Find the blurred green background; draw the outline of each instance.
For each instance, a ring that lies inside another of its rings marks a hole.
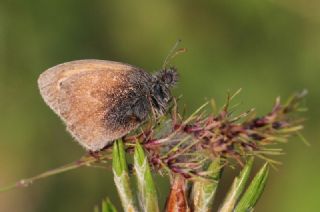
[[[173,92],[177,95],[182,94],[189,113],[203,103],[206,98],[214,97],[221,106],[228,90],[233,91],[243,87],[243,91],[236,101],[242,102],[241,109],[256,108],[259,114],[268,112],[277,96],[287,97],[295,91],[306,88],[310,91],[306,101],[309,111],[303,115],[308,119],[303,134],[313,144],[309,148],[296,138],[291,139],[284,147],[288,154],[275,158],[284,162],[278,171],[272,170],[266,190],[258,204],[256,211],[320,211],[319,195],[320,183],[320,131],[320,103],[320,1],[276,0],[252,1],[248,0],[232,1],[149,1],[145,0],[127,1],[112,1],[94,0],[90,1],[68,0],[43,1],[39,0],[1,0],[0,5],[0,186],[73,161],[80,157],[85,151],[64,131],[64,126],[57,116],[44,104],[39,94],[36,81],[40,73],[51,66],[71,60],[93,58],[120,61],[135,65],[150,71],[158,70],[170,49],[178,38],[183,39],[182,46],[189,50],[172,62],[178,67],[181,77],[180,85]],[[47,211],[89,211],[107,195],[115,202],[118,200],[112,180],[112,173],[104,170],[89,168],[83,168],[37,182],[27,189],[19,189],[5,193],[0,193],[0,211],[20,212]],[[160,196],[163,202],[169,185],[165,178],[157,177],[158,182],[164,185],[159,188]]]

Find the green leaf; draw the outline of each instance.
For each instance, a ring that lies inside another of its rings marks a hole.
[[[117,212],[116,208],[115,207],[108,198],[102,202],[102,212]]]
[[[113,170],[115,173],[115,174],[119,176],[123,174],[121,173],[128,173],[128,169],[125,154],[124,145],[122,141],[120,140],[116,141],[115,141],[113,145]]]
[[[250,184],[248,188],[237,205],[235,209],[236,212],[249,211],[253,210],[254,207],[256,203],[260,197],[264,189],[268,177],[269,169],[268,163],[265,163],[264,165],[259,171],[254,178]]]
[[[102,210],[100,210],[98,206],[95,206],[94,208],[94,212],[117,212],[116,208],[114,206],[109,199],[110,198],[106,198],[106,199],[102,201]]]
[[[200,179],[194,182],[192,189],[191,195],[191,199],[193,206],[193,208],[195,212],[199,212],[210,211],[213,201],[218,185],[221,173],[221,163],[220,158],[216,158],[209,166],[207,170],[210,174],[208,176],[212,178],[207,180],[205,179]]]
[[[130,186],[128,170],[125,154],[124,146],[123,141],[119,140],[114,142],[113,147],[113,165],[114,181],[117,188],[124,211],[137,211],[137,210],[134,204],[134,201],[132,193]]]
[[[224,201],[220,207],[219,212],[228,212],[233,211],[234,208],[237,201],[244,189],[247,181],[250,175],[251,170],[253,165],[253,157],[250,157],[246,164],[240,173],[241,174],[237,177],[235,179]]]
[[[137,184],[139,192],[141,208],[144,210],[142,211],[148,211],[157,212],[159,211],[158,200],[155,186],[150,169],[148,161],[144,153],[144,151],[140,144],[137,141],[134,154],[134,167],[136,172]]]

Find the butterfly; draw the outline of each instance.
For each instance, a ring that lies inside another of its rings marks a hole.
[[[170,90],[177,82],[178,78],[178,74],[176,69],[172,67],[168,68],[163,68],[159,71],[153,74],[147,72],[140,68],[124,63],[102,60],[87,59],[68,62],[60,64],[48,69],[41,74],[38,79],[38,84],[41,96],[47,105],[62,119],[71,135],[86,149],[90,151],[98,151],[102,149],[113,141],[124,136],[136,128],[147,119],[149,114],[153,111],[158,116],[163,114],[167,109],[171,96]]]

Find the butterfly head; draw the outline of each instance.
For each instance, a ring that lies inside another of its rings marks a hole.
[[[151,92],[152,104],[158,114],[159,115],[160,115],[164,114],[167,108],[168,104],[171,99],[171,95],[170,88],[174,87],[177,84],[178,80],[178,73],[176,68],[172,67],[168,68],[165,68],[159,71],[153,75],[153,79]]]

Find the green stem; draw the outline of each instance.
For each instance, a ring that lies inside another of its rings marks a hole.
[[[79,168],[85,166],[89,166],[94,163],[107,158],[109,156],[107,155],[102,155],[98,157],[89,156],[85,155],[81,159],[71,163],[58,168],[53,169],[42,173],[32,177],[24,179],[22,179],[10,185],[0,188],[0,192],[4,192],[9,191],[16,188],[20,188],[27,187],[31,184],[38,180],[62,173]]]

